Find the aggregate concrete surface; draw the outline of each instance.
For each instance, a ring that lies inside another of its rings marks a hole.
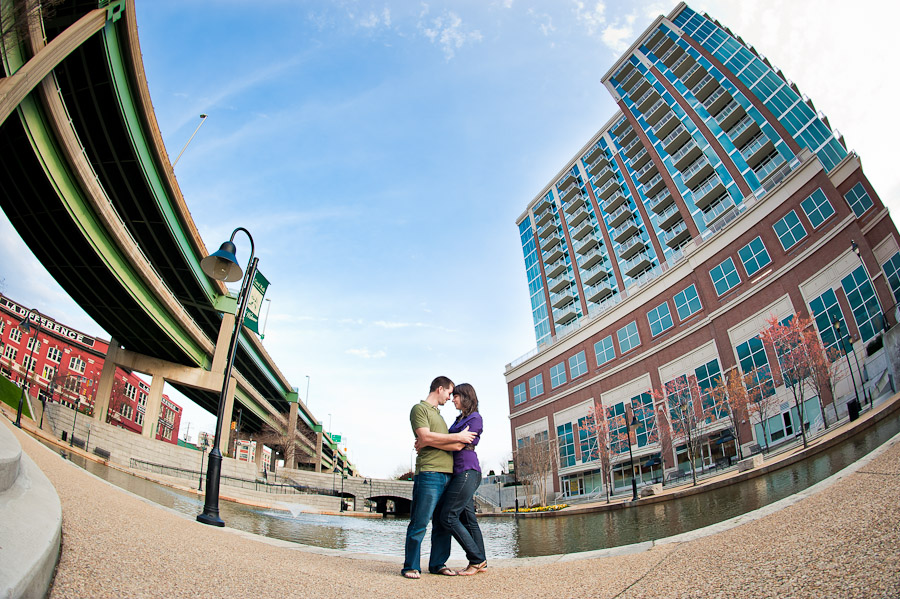
[[[30,438],[22,438],[23,448],[54,483],[63,505],[63,548],[50,598],[153,597],[384,597],[399,598],[492,596],[497,597],[596,597],[600,598],[723,597],[861,597],[900,598],[900,443],[896,438],[874,458],[820,490],[780,510],[714,534],[673,539],[636,552],[612,551],[608,557],[497,560],[477,576],[451,578],[426,574],[419,580],[406,580],[399,575],[403,547],[397,546],[397,558],[357,555],[305,547],[237,531],[206,526],[112,486],[72,464]]]

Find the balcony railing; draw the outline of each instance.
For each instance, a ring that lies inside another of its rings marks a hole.
[[[664,148],[668,148],[671,144],[683,134],[687,132],[687,131],[683,124],[680,124],[672,130],[666,137],[666,138],[662,140],[662,144]]]
[[[672,198],[668,188],[665,188],[648,200],[647,205],[654,212],[658,212],[658,209],[662,207],[672,200]]]
[[[703,219],[706,226],[710,225],[722,215],[729,210],[735,207],[734,202],[728,194],[723,194],[720,198],[710,205],[707,210],[703,212]]]
[[[693,191],[694,202],[701,210],[710,202],[705,200],[707,200],[712,191],[723,184],[718,174],[713,174],[694,190]]]

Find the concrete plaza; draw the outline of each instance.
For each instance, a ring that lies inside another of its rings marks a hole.
[[[815,489],[770,508],[743,523],[622,549],[552,557],[493,560],[488,571],[471,578],[424,575],[418,582],[399,577],[402,546],[393,557],[348,554],[340,551],[306,547],[233,530],[209,527],[114,487],[72,464],[27,435],[14,431],[24,450],[54,484],[62,503],[63,525],[62,553],[50,597],[278,597],[388,596],[393,598],[437,596],[458,597],[486,594],[511,597],[900,597],[900,440],[896,437],[851,472],[834,477]]]

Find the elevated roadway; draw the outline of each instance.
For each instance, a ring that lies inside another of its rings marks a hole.
[[[154,376],[150,399],[160,395],[164,379],[208,411],[215,413],[228,340],[234,320],[235,301],[221,282],[211,280],[200,270],[200,260],[208,254],[179,188],[152,107],[141,56],[133,0],[65,0],[48,7],[38,1],[0,0],[3,16],[2,61],[0,87],[0,207],[36,257],[65,290],[113,338],[109,361]],[[233,400],[241,408],[242,432],[249,435],[269,428],[296,430],[294,446],[279,448],[301,466],[329,470],[346,460],[255,335],[243,327],[236,356]],[[105,418],[112,375],[100,380],[95,417]],[[226,408],[226,426],[237,408],[231,401]]]

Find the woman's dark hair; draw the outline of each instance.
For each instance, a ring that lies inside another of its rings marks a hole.
[[[466,417],[474,412],[478,411],[478,401],[476,393],[473,386],[467,383],[463,383],[454,387],[453,394],[460,397],[461,401],[461,412],[459,418]]]

